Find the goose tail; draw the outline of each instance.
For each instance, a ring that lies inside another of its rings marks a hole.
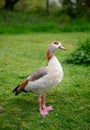
[[[19,93],[18,89],[20,85],[18,85],[12,92],[16,94],[14,95],[18,95]]]
[[[17,95],[22,91],[26,93],[28,92],[25,90],[24,89],[27,84],[28,84],[28,80],[24,80],[21,84],[22,85],[18,85],[13,91],[13,94],[14,92],[16,96]]]

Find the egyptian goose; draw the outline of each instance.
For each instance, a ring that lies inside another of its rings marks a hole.
[[[39,106],[39,110],[40,114],[44,116],[48,114],[48,111],[53,110],[52,106],[48,106],[47,108],[46,104],[46,100],[45,102],[46,97],[45,96],[46,92],[50,90],[56,86],[62,81],[63,75],[63,71],[62,67],[60,63],[54,54],[55,50],[60,49],[64,50],[66,49],[62,46],[61,42],[55,41],[56,42],[52,42],[49,46],[47,50],[46,56],[47,56],[48,65],[39,69],[35,71],[31,74],[19,85],[12,91],[16,93],[14,94],[17,95],[21,92],[23,91],[26,92],[33,92],[39,95],[38,100]]]

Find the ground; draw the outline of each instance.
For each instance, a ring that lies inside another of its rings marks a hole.
[[[65,62],[65,58],[78,46],[77,44],[79,40],[84,40],[82,39],[90,38],[90,33],[73,32],[71,33],[34,33],[14,35],[10,34],[4,35],[0,35],[0,89],[1,87],[0,94],[0,123],[1,121],[0,129],[3,130],[7,130],[5,129],[12,130],[16,130],[21,128],[21,130],[31,130],[29,129],[36,130],[89,130],[89,118],[90,120],[89,113],[89,100],[90,96],[89,92],[90,78],[90,66],[67,64]],[[47,105],[52,105],[54,109],[54,110],[50,112],[48,116],[44,117],[41,116],[38,111],[38,105],[37,98],[38,96],[32,93],[21,93],[20,95],[16,96],[12,93],[12,90],[30,73],[40,67],[47,65],[46,57],[45,55],[48,44],[54,40],[58,40],[62,42],[64,47],[68,50],[64,51],[59,51],[55,53],[57,57],[61,63],[64,71],[64,78],[61,84],[57,86],[57,88],[47,94]]]

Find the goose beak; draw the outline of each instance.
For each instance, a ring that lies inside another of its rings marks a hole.
[[[59,49],[63,50],[67,50],[62,46],[60,46]]]

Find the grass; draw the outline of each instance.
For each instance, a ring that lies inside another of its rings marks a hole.
[[[50,32],[54,33],[61,32],[75,32],[73,31],[78,32],[76,31],[81,32],[90,32],[90,22],[84,19],[80,19],[72,20],[70,18],[69,22],[66,18],[65,20],[66,16],[60,17],[62,16],[46,16],[45,13],[42,17],[42,15],[27,13],[23,12],[9,12],[8,10],[6,14],[6,11],[4,11],[0,10],[0,34],[27,34],[31,32]]]
[[[10,34],[8,35],[0,35],[0,91],[0,129],[3,130],[39,130],[89,130],[90,121],[89,112],[89,103],[90,95],[89,91],[90,81],[90,68],[89,66],[66,64],[64,61],[67,55],[73,51],[77,46],[77,41],[81,39],[83,40],[86,38],[90,37],[90,33],[82,33],[78,32],[76,33],[72,32],[74,33],[57,33],[59,34],[51,33],[32,33],[24,35],[25,34],[15,35]],[[32,93],[21,93],[20,95],[16,96],[12,93],[12,90],[30,73],[38,68],[47,64],[46,60],[45,59],[45,52],[48,45],[52,40],[60,40],[63,44],[67,51],[57,51],[56,54],[63,67],[64,71],[64,78],[61,84],[55,89],[47,94],[47,105],[52,105],[54,109],[54,110],[50,112],[48,116],[44,117],[41,116],[38,112],[38,105],[37,98],[38,96]]]

